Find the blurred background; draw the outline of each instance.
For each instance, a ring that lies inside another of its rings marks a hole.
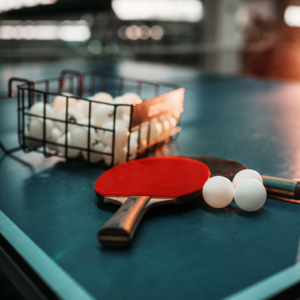
[[[215,73],[251,76],[285,80],[300,80],[300,0],[100,0],[0,0],[0,51],[1,77],[0,96],[3,90],[2,85],[12,76],[20,76],[19,69],[26,65],[26,77],[39,78],[38,72],[30,73],[41,62],[55,62],[75,60],[93,61],[114,60],[142,61],[185,66]]]

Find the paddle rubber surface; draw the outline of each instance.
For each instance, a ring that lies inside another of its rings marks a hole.
[[[101,175],[97,180],[95,184],[95,189],[96,193],[105,196],[141,196],[177,198],[182,196],[191,194],[202,189],[203,185],[210,178],[210,170],[206,165],[198,161],[186,158],[174,157],[156,157],[154,158],[148,158],[140,159],[124,163],[114,167]]]

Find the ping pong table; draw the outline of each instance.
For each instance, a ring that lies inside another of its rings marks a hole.
[[[24,296],[30,299],[170,299],[263,299],[280,297],[297,292],[300,279],[300,244],[298,228],[300,228],[300,204],[268,198],[264,207],[256,213],[244,213],[233,203],[226,208],[217,210],[209,207],[201,200],[179,206],[156,207],[148,212],[139,227],[131,246],[124,249],[108,249],[101,246],[97,239],[97,231],[119,207],[100,203],[96,198],[93,186],[98,176],[107,169],[98,165],[89,165],[81,161],[66,162],[60,158],[45,158],[42,154],[17,152],[8,156],[0,150],[0,267]],[[295,83],[285,83],[242,77],[222,76],[180,67],[129,61],[66,61],[23,66],[19,74],[34,80],[58,76],[61,70],[69,68],[85,71],[101,70],[121,75],[175,83],[185,88],[184,110],[181,122],[182,130],[178,139],[157,149],[153,155],[198,155],[234,159],[264,175],[286,178],[300,178],[300,85]],[[0,104],[0,138],[7,147],[17,146],[16,113],[16,99],[1,99]],[[7,65],[0,65],[1,85],[6,85]]]

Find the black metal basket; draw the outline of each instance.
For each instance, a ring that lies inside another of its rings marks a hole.
[[[64,157],[68,160],[71,159],[67,152],[71,149],[76,149],[81,151],[85,151],[87,163],[91,161],[91,154],[95,153],[106,157],[110,157],[110,166],[115,165],[115,153],[116,115],[118,107],[130,107],[127,147],[126,161],[139,157],[151,148],[163,142],[167,142],[172,137],[180,132],[180,114],[183,110],[184,89],[173,84],[132,79],[96,71],[82,74],[76,71],[68,70],[64,70],[59,78],[36,81],[31,81],[18,78],[11,78],[9,81],[9,97],[14,97],[13,90],[13,83],[16,81],[24,83],[17,85],[18,117],[18,131],[19,147],[7,150],[0,141],[0,146],[7,154],[21,149],[25,152],[36,151],[44,154],[45,157],[57,156]],[[64,123],[66,133],[69,127],[75,125],[80,126],[84,126],[88,128],[87,147],[79,147],[68,144],[68,139],[66,134],[64,144],[59,144],[48,140],[46,134],[46,124],[47,120]],[[105,92],[109,93],[114,97],[130,92],[138,94],[142,98],[143,102],[137,105],[123,104],[115,104],[95,101],[87,98],[89,96],[95,94],[95,92]],[[93,125],[91,119],[92,103],[104,105],[108,105],[113,107],[113,124],[112,129],[105,128]],[[91,149],[91,128],[98,130],[112,132],[112,152],[96,151]],[[71,98],[88,102],[88,120],[87,124],[81,124],[76,121],[68,119],[69,107],[69,102]],[[66,113],[65,120],[50,117],[46,115],[46,104],[52,104],[55,96],[61,96],[66,98]],[[152,123],[171,115],[176,121],[175,127],[171,128],[169,131],[153,140],[150,140]],[[30,118],[38,118],[42,120],[43,128],[42,138],[39,139],[25,135],[25,130]],[[44,111],[42,115],[36,115],[29,112],[31,106],[38,102],[43,102]],[[136,151],[130,152],[130,146],[131,136],[134,131],[137,135],[137,147]],[[64,147],[64,154],[57,151],[50,150],[46,145],[51,145],[60,147]],[[141,131],[147,129],[147,139],[141,145]],[[73,94],[72,96],[67,96],[62,93],[67,92]]]

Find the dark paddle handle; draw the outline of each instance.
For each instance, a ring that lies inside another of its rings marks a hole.
[[[128,198],[118,210],[103,227],[99,229],[98,236],[99,241],[105,246],[110,247],[124,247],[128,245],[132,239],[136,229],[139,223],[146,211],[146,207],[151,197],[145,196],[132,196]]]
[[[291,199],[300,200],[300,184],[297,180],[293,180],[278,178],[266,176],[262,176],[263,182],[264,185],[267,191],[268,196],[272,197],[273,196],[287,198]]]

